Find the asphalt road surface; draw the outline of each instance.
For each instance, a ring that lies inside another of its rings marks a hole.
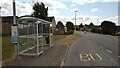
[[[86,33],[86,34],[82,32],[75,32],[81,35],[82,37],[78,40],[73,43],[70,47],[67,54],[66,59],[63,66],[117,66],[119,65],[118,60],[118,39],[119,38],[115,37],[104,35],[89,33]]]

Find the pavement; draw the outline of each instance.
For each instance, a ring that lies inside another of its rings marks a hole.
[[[118,62],[118,38],[110,36],[97,34],[90,33],[76,32],[77,33],[81,35],[83,37],[81,38],[71,45],[68,51],[68,54],[67,55],[64,63],[63,66],[114,66],[118,68],[118,65],[120,65]]]
[[[2,64],[1,58],[2,60],[2,38],[0,34],[0,68]],[[0,30],[1,32],[1,28]],[[1,26],[1,25],[0,24],[0,26]]]
[[[38,56],[33,56],[35,57],[31,56],[19,56],[19,60],[17,61],[13,61],[10,63],[5,64],[2,66],[9,66],[7,67],[14,66],[59,66],[59,68],[61,64],[65,55],[67,49],[67,45],[66,47],[64,43],[70,39],[69,37],[72,35],[69,35],[64,38],[57,41],[53,42],[53,46],[52,47],[46,46],[44,47],[44,51],[42,55]]]
[[[2,61],[0,61],[0,68],[2,67]]]

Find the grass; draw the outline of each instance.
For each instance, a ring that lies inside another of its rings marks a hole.
[[[11,40],[10,36],[3,36],[2,39],[2,60],[4,60],[11,57],[11,56],[14,52],[14,46],[11,42]]]
[[[58,40],[66,37],[68,35],[54,35],[53,37],[53,41],[57,41]]]
[[[73,35],[69,36],[67,40],[66,41],[65,43],[64,41],[64,45],[68,45],[72,44],[74,40],[76,40],[80,38],[80,35],[75,33]]]
[[[14,50],[15,52],[14,48],[15,50],[14,46],[15,45],[11,43],[11,37],[9,36],[3,36],[2,39],[2,60],[7,60],[5,59],[11,58],[12,55],[14,55]],[[68,35],[54,35],[53,37],[53,41],[57,41],[58,40],[66,37]],[[20,40],[23,44],[26,40],[27,39],[20,39]],[[26,48],[27,47],[22,47],[22,49]],[[31,41],[32,41],[32,40],[31,39]],[[44,43],[45,43],[45,42],[44,41]]]
[[[80,35],[75,33],[74,34],[70,36],[68,40],[67,39],[65,43],[64,41],[64,45],[69,45],[73,43],[73,41],[78,39],[79,37],[80,39]]]
[[[11,43],[11,37],[9,36],[3,36],[2,39],[2,60],[7,60],[5,59],[11,58],[12,55],[14,55],[14,51],[15,47],[14,49],[14,44]],[[66,41],[62,41],[66,43],[63,44],[67,45],[72,43],[72,42],[80,37],[80,35],[73,33],[75,34],[71,35],[69,36],[71,37],[67,37],[68,39]],[[66,38],[66,37],[67,36],[69,35],[58,35],[54,35],[53,37],[53,41],[57,41],[63,38]],[[23,44],[26,40],[27,39],[20,39],[20,40]]]

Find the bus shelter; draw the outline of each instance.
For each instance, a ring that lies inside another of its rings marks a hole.
[[[41,19],[33,17],[22,17],[18,19],[17,18],[18,30],[18,40],[19,38],[18,47],[18,55],[23,55],[34,56],[38,56],[43,53],[44,49],[43,47],[46,45],[51,47],[53,45],[52,42],[52,34],[53,36],[52,29],[52,22],[51,22]]]

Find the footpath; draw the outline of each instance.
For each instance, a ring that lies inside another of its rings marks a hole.
[[[60,66],[63,60],[68,47],[68,46],[64,44],[66,43],[64,42],[69,41],[70,37],[71,36],[73,35],[68,35],[70,36],[67,36],[64,38],[57,41],[53,42],[53,46],[51,47],[47,47],[46,45],[47,49],[45,49],[43,54],[39,56],[33,56],[35,57],[27,56],[22,56],[18,57],[21,58],[17,61],[12,61],[12,63],[6,64],[3,66]]]

